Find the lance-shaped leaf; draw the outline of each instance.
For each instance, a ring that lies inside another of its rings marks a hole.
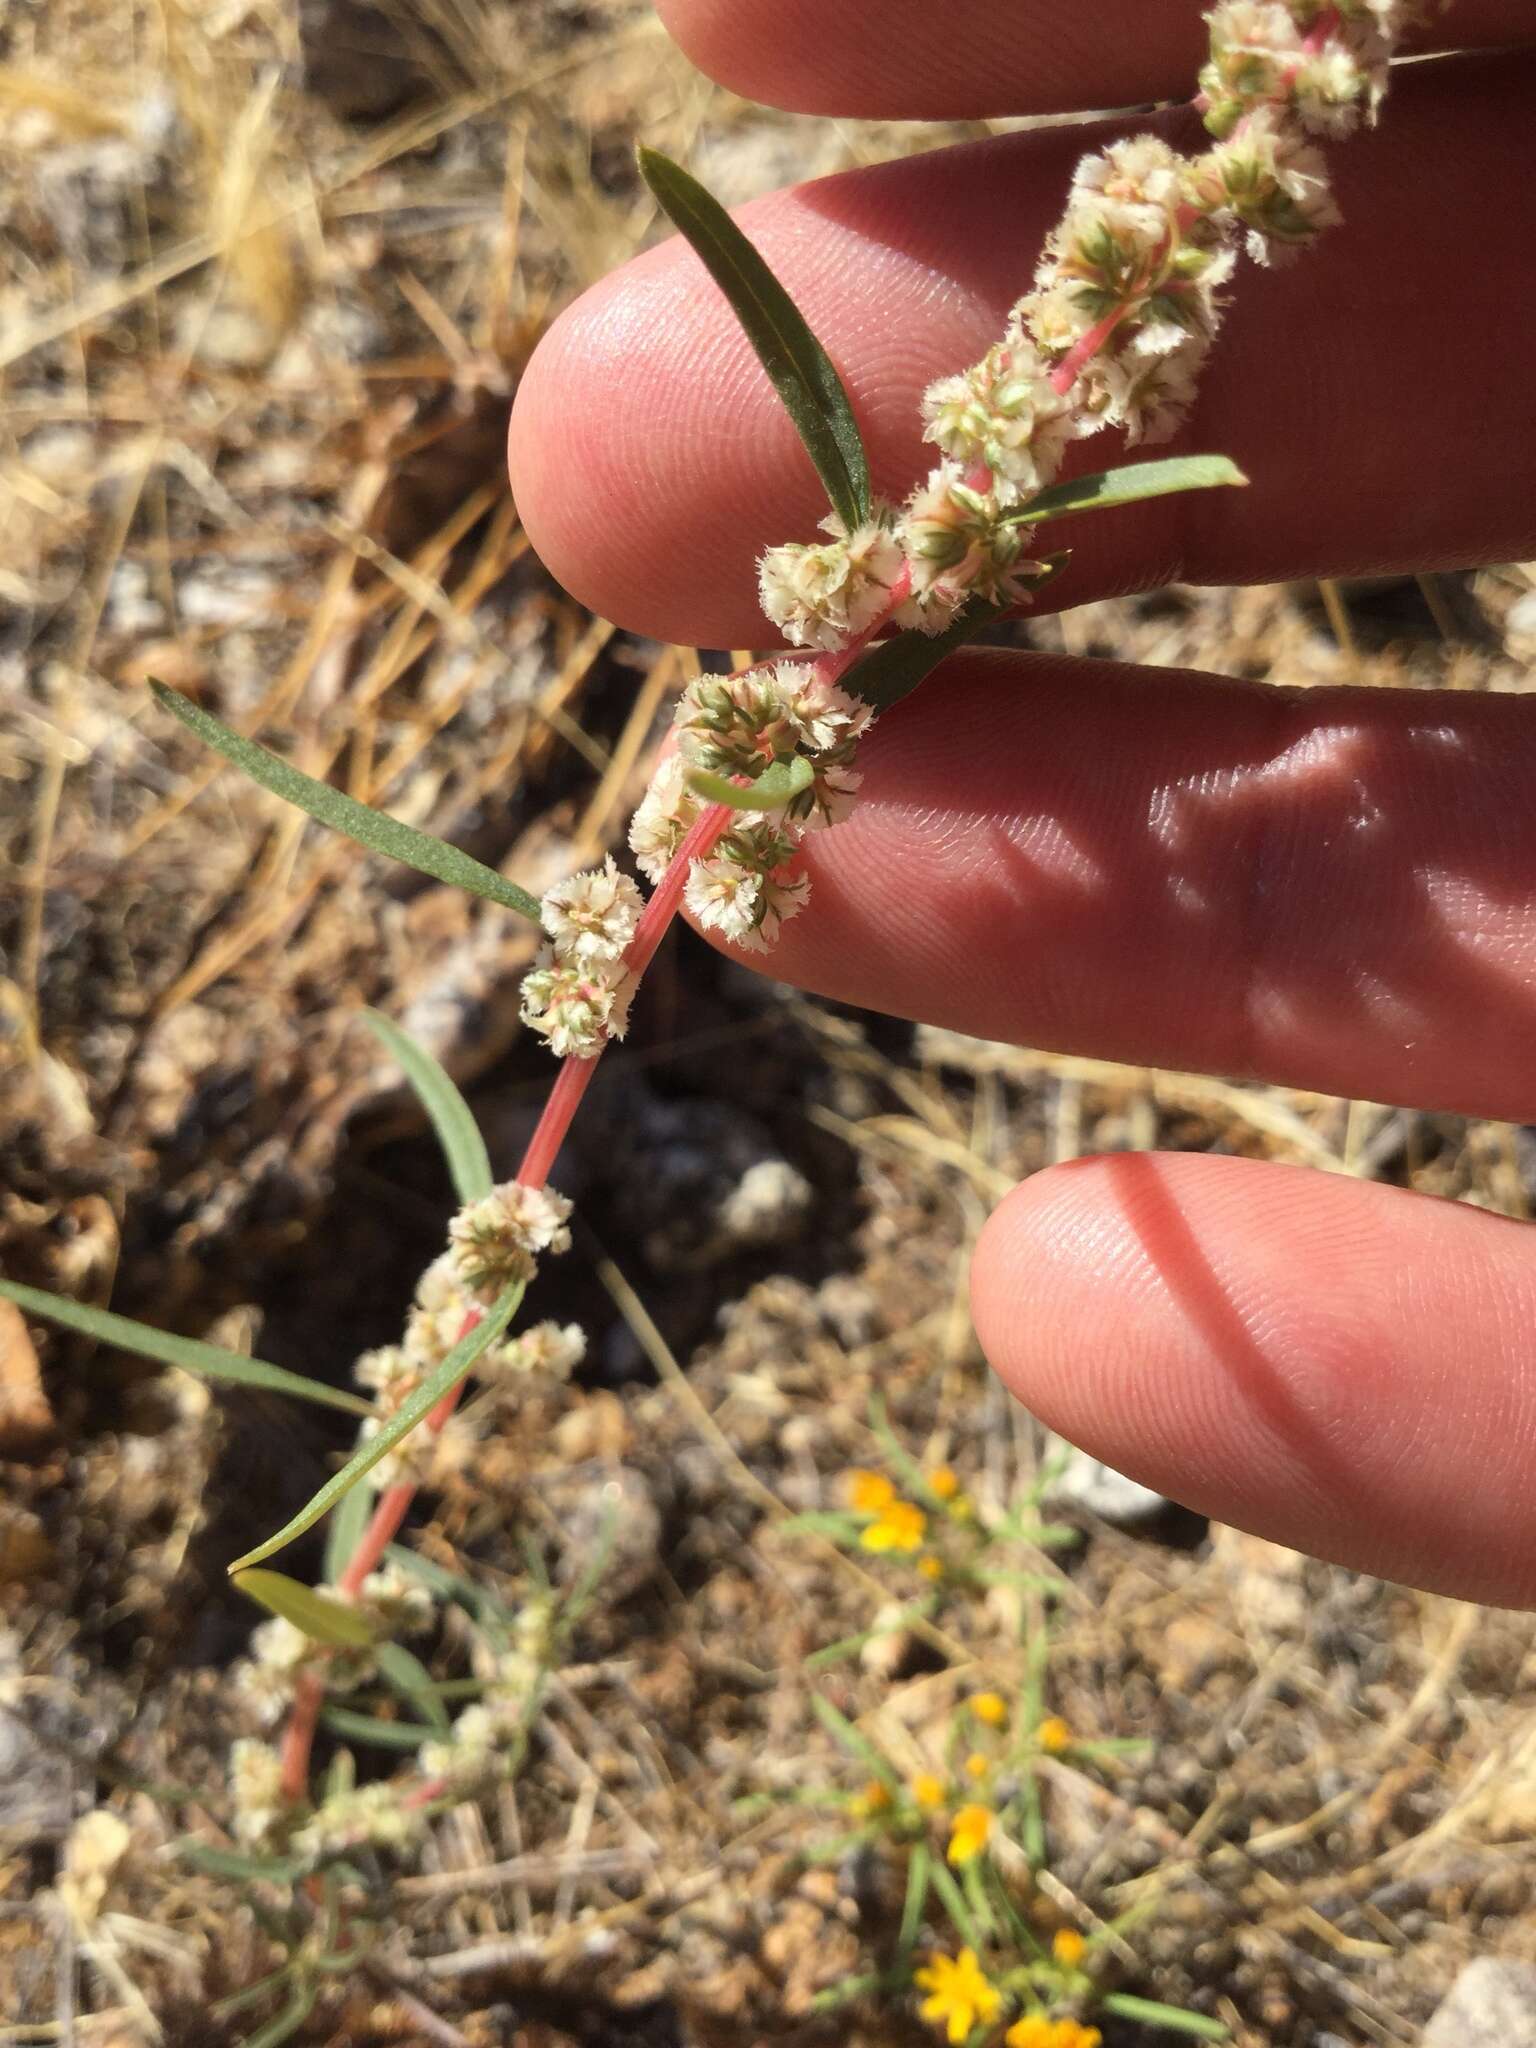
[[[319,1717],[326,1728],[346,1741],[368,1746],[400,1750],[416,1750],[423,1742],[433,1739],[437,1731],[427,1725],[389,1721],[339,1706],[327,1706]]]
[[[814,769],[808,757],[796,755],[786,760],[774,762],[749,784],[740,787],[726,777],[701,769],[690,769],[686,777],[689,788],[709,802],[745,811],[765,811],[781,808],[811,786],[814,780]]]
[[[312,1640],[336,1648],[364,1649],[374,1644],[379,1630],[364,1612],[281,1573],[260,1568],[235,1572],[234,1581],[242,1592],[272,1613],[290,1622]]]
[[[356,1489],[343,1497],[330,1517],[326,1534],[324,1577],[329,1584],[338,1582],[364,1534],[371,1510],[368,1489]]]
[[[639,168],[656,199],[696,252],[725,295],[783,402],[839,515],[850,528],[868,518],[871,504],[868,462],[848,394],[829,356],[760,254],[719,203],[679,165],[652,149],[639,149]]]
[[[18,1283],[0,1280],[0,1296],[10,1300],[25,1312],[123,1350],[184,1369],[203,1377],[256,1387],[364,1416],[372,1412],[370,1404],[356,1395],[271,1364],[201,1341],[177,1336],[105,1310]]]
[[[469,1373],[476,1361],[506,1328],[522,1299],[525,1283],[519,1281],[509,1285],[472,1331],[461,1337],[440,1365],[381,1427],[281,1530],[228,1567],[233,1575],[264,1561],[315,1524],[391,1450]]]
[[[1136,463],[1086,475],[1048,487],[1010,516],[1007,523],[1033,523],[1081,511],[1110,508],[1177,493],[1207,488],[1247,486],[1248,477],[1227,458],[1216,455],[1199,455]]]
[[[288,1883],[305,1873],[311,1865],[308,1858],[247,1855],[191,1839],[185,1839],[175,1845],[177,1854],[185,1861],[208,1874],[240,1880]]]
[[[303,773],[267,749],[237,733],[184,696],[152,679],[149,686],[160,704],[205,743],[261,785],[320,822],[369,849],[384,854],[420,872],[540,921],[540,907],[536,898],[483,863],[443,841],[392,818]]]
[[[375,1654],[380,1673],[392,1690],[417,1708],[437,1733],[447,1733],[452,1724],[428,1669],[406,1647],[391,1641],[379,1643]]]
[[[398,1063],[432,1123],[461,1204],[477,1201],[490,1194],[494,1183],[487,1148],[470,1109],[453,1081],[434,1057],[391,1020],[376,1010],[364,1009],[363,1021]]]

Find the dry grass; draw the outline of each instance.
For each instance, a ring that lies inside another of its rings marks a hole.
[[[329,6],[318,39],[294,6],[58,5],[14,21],[0,67],[0,183],[8,218],[0,297],[0,856],[6,863],[0,992],[0,1257],[9,1273],[187,1329],[219,1328],[303,1369],[338,1372],[433,1245],[443,1198],[410,1112],[346,1018],[359,999],[397,1013],[469,1084],[501,1158],[530,1120],[542,1070],[517,1037],[515,991],[529,946],[489,913],[382,871],[213,767],[152,713],[142,682],[159,674],[355,794],[456,838],[536,887],[614,842],[667,696],[698,656],[633,642],[553,589],[528,551],[500,469],[507,397],[550,313],[655,227],[627,164],[635,132],[695,162],[726,195],[910,145],[905,131],[799,128],[724,99],[687,72],[637,5]],[[805,1869],[794,1814],[743,1825],[734,1796],[836,1768],[806,1709],[814,1651],[869,1626],[886,1584],[819,1544],[774,1533],[871,1453],[866,1398],[879,1386],[904,1437],[1002,1501],[1038,1469],[1039,1433],[984,1376],[963,1312],[963,1261],[990,1199],[1023,1172],[1090,1150],[1211,1146],[1408,1184],[1526,1215],[1531,1172],[1521,1133],[921,1034],[914,1044],[692,958],[686,983],[664,972],[574,1167],[593,1232],[565,1305],[596,1330],[603,1367],[586,1389],[481,1449],[419,1539],[428,1554],[515,1583],[519,1526],[558,1548],[617,1467],[654,1511],[515,1792],[453,1814],[387,1905],[401,1939],[317,2021],[312,2039],[477,2042],[805,2039],[812,1993],[851,1964],[850,1904],[834,1873]],[[1457,1963],[1477,1945],[1529,1952],[1536,1798],[1532,1624],[1399,1592],[1220,1532],[1189,1548],[1097,1527],[1064,1563],[1056,1694],[1077,1727],[1156,1743],[1108,1786],[1058,1772],[1045,1915],[1149,1910],[1120,1940],[1125,1978],[1220,2013],[1246,2043],[1407,2043]],[[0,2041],[210,2042],[207,2002],[267,1966],[252,1909],[162,1852],[178,1829],[212,1830],[233,1706],[222,1674],[249,1622],[221,1587],[221,1562],[323,1468],[330,1439],[257,1403],[218,1402],[58,1344],[44,1353],[57,1431],[39,1435],[31,1363],[8,1365],[32,1412],[0,1501],[0,1726],[22,1786],[0,1804]],[[1507,569],[1468,585],[1168,594],[1040,621],[1038,644],[1298,680],[1515,688],[1535,630],[1529,573]],[[815,1188],[816,1243],[655,1245],[654,1208],[711,1114],[794,1164]],[[965,1673],[1012,1671],[1006,1615],[918,1643],[893,1679],[850,1665],[817,1680],[896,1743],[920,1747]],[[53,1893],[70,1816],[100,1799],[133,1829],[100,1911],[71,1919]],[[826,2038],[897,2039],[900,2026],[866,2014]]]

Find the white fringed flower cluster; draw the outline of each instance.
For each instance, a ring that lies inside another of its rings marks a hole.
[[[869,706],[820,676],[812,663],[781,660],[729,677],[701,676],[685,691],[677,710],[678,751],[662,763],[632,821],[629,845],[650,880],[659,883],[703,806],[686,779],[690,766],[728,777],[756,779],[766,768],[800,758],[811,763],[812,781],[777,811],[743,812],[703,859],[692,861],[684,888],[684,902],[702,926],[749,950],[767,951],[785,921],[805,906],[810,881],[794,864],[804,832],[839,822],[852,806],[861,778],[853,766],[857,741],[873,719]]]
[[[595,1058],[610,1039],[624,1037],[634,983],[623,958],[635,936],[643,903],[639,890],[609,857],[601,868],[573,876],[543,896],[541,915],[550,943],[542,948],[522,986],[522,1017],[528,1027],[544,1036],[557,1057]]]
[[[570,1248],[570,1202],[549,1188],[532,1188],[513,1180],[498,1187],[488,1196],[462,1209],[449,1224],[450,1257],[456,1277],[467,1295],[482,1306],[490,1307],[509,1284],[533,1280],[539,1252],[561,1253]]]
[[[922,401],[926,435],[945,458],[896,514],[882,508],[852,535],[830,519],[827,544],[777,546],[761,558],[760,583],[764,612],[791,644],[838,650],[881,614],[906,567],[912,594],[888,614],[895,625],[941,632],[972,599],[1010,607],[1026,601],[1043,568],[1029,557],[1029,501],[1053,480],[1071,441],[1107,426],[1122,428],[1129,444],[1166,440],[1186,418],[1221,314],[1221,290],[1232,274],[1240,241],[1260,263],[1282,260],[1339,219],[1322,156],[1309,138],[1343,136],[1376,114],[1409,0],[1220,0],[1208,15],[1211,55],[1199,82],[1213,148],[1189,159],[1150,134],[1115,143],[1079,162],[1064,216],[1050,235],[1031,290],[1013,308],[1005,334],[976,365],[932,384]]]
[[[485,1685],[480,1700],[457,1716],[449,1736],[423,1744],[417,1755],[422,1777],[443,1792],[464,1796],[478,1790],[494,1776],[498,1762],[526,1729],[539,1706],[552,1644],[552,1614],[546,1604],[533,1601],[518,1614],[513,1647],[497,1655],[485,1675]]]

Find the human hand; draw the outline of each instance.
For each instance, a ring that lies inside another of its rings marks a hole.
[[[864,742],[862,799],[851,821],[807,843],[815,904],[781,936],[771,970],[822,993],[996,1038],[1506,1118],[1536,1117],[1536,726],[1519,696],[1260,689],[1196,675],[1019,653],[960,656]],[[993,1364],[1035,1413],[1095,1455],[1208,1513],[1359,1568],[1490,1602],[1536,1603],[1536,1256],[1522,1226],[1464,1207],[1320,1173],[1200,1156],[1120,1155],[1038,1173],[1002,1204],[982,1235],[972,1276],[976,1325]],[[1536,35],[1524,0],[1457,0],[1440,40],[1526,48],[1399,71],[1381,130],[1334,153],[1345,223],[1290,270],[1243,276],[1180,447],[1230,454],[1254,480],[1242,498],[1197,493],[1085,522],[1055,605],[1156,585],[1464,565],[1536,554],[1536,393],[1520,311],[1536,240],[1536,191],[1517,166],[1536,81]],[[513,482],[527,530],[550,569],[601,614],[662,638],[720,646],[762,644],[753,562],[765,544],[811,532],[823,506],[803,453],[725,304],[674,240],[606,279],[555,325],[523,379],[512,427]],[[870,447],[877,488],[899,498],[929,464],[918,435],[920,391],[985,346],[1023,285],[1078,155],[1120,122],[1012,136],[774,194],[740,216],[844,372]],[[916,116],[1067,110],[1188,90],[1202,45],[1195,0],[1016,7],[1005,39],[984,1],[669,0],[662,12],[689,51],[738,90],[806,110]],[[1160,123],[1187,142],[1192,115]]]

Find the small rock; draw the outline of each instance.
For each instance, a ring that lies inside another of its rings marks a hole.
[[[1465,1966],[1424,2032],[1421,2048],[1536,2048],[1536,1967],[1523,1962],[1482,1957]]]
[[[1046,1461],[1053,1461],[1065,1455],[1065,1462],[1050,1482],[1045,1496],[1048,1504],[1073,1506],[1116,1526],[1133,1527],[1152,1520],[1173,1505],[1164,1495],[1126,1476],[1054,1435],[1046,1446]]]

